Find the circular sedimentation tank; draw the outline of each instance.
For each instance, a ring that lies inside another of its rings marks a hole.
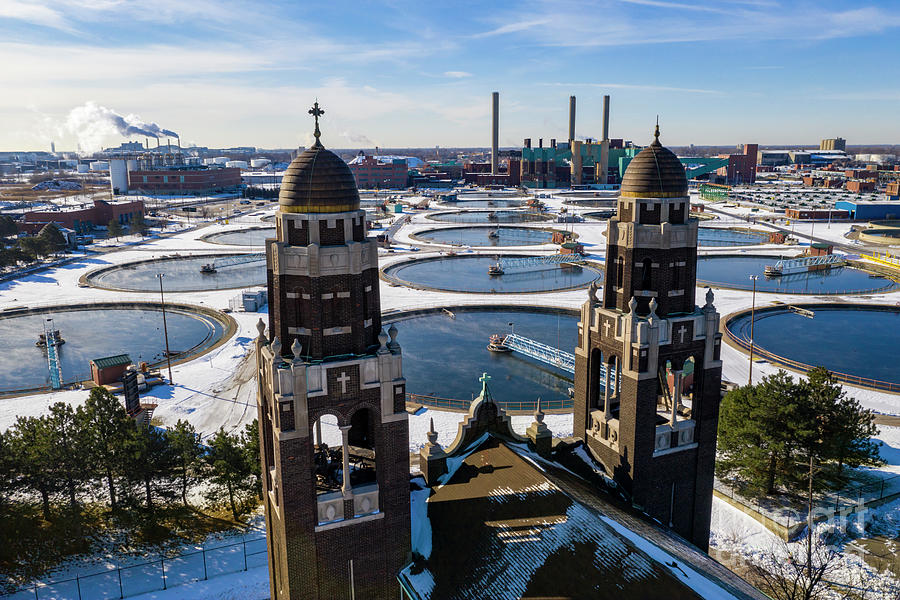
[[[698,232],[698,245],[708,247],[729,247],[765,244],[768,240],[768,233],[744,229],[719,228],[711,227],[699,227]]]
[[[551,219],[551,215],[531,212],[512,210],[479,210],[475,211],[460,210],[456,211],[446,211],[427,215],[428,219],[439,222],[458,223],[486,224],[499,223],[503,224],[547,221]]]
[[[0,318],[0,395],[44,388],[49,385],[48,361],[45,349],[35,345],[46,326],[58,330],[65,343],[58,348],[63,382],[69,384],[91,379],[90,360],[127,353],[136,364],[143,361],[154,365],[165,360],[165,344],[161,306],[156,303],[109,303],[5,311]],[[235,327],[232,319],[217,311],[191,306],[166,303],[166,318],[172,362],[187,360],[205,352],[230,335]]]
[[[397,262],[382,269],[384,278],[396,284],[422,289],[457,292],[488,293],[513,293],[546,292],[587,287],[591,282],[601,280],[602,274],[597,268],[587,265],[569,265],[539,264],[522,267],[504,266],[504,274],[497,276],[489,275],[488,268],[499,260],[528,258],[523,255],[496,255],[480,254],[414,259]]]
[[[260,253],[252,255],[254,261],[228,265],[229,260],[238,257],[250,259],[251,254],[233,254],[197,255],[170,257],[121,264],[96,270],[85,275],[83,280],[90,285],[106,289],[140,292],[154,292],[159,290],[158,273],[165,273],[163,284],[166,292],[204,291],[241,288],[266,284],[266,264],[264,255]],[[216,264],[215,272],[209,273],[200,272],[202,267],[211,263]]]
[[[444,201],[439,203],[439,206],[458,208],[514,208],[523,206],[524,202],[523,200],[507,198],[498,198],[476,197],[471,199],[462,199],[454,201]]]
[[[753,317],[754,356],[768,360],[780,366],[804,372],[816,366],[823,366],[838,375],[840,379],[849,383],[900,393],[900,372],[895,365],[897,334],[900,329],[900,307],[883,305],[837,304],[805,304],[757,308]],[[725,326],[728,339],[748,352],[749,348],[751,315],[750,311],[743,311],[727,317]]]
[[[900,245],[900,228],[895,228],[874,228],[861,230],[858,234],[858,241],[881,245],[896,246]]]
[[[264,246],[266,239],[275,237],[276,233],[275,227],[255,227],[251,228],[214,233],[201,237],[202,241],[215,244],[227,245],[250,246]]]
[[[404,374],[408,382],[408,401],[440,407],[461,410],[467,409],[473,397],[479,394],[481,386],[479,378],[486,371],[491,377],[489,385],[495,399],[509,410],[532,411],[536,398],[540,395],[544,410],[571,410],[568,390],[573,384],[573,374],[518,353],[494,353],[486,349],[491,334],[506,334],[512,329],[518,334],[572,354],[577,341],[577,313],[551,309],[503,307],[449,307],[446,311],[438,309],[390,319],[399,327],[398,339],[404,355]],[[452,349],[452,357],[436,351],[437,347]]]
[[[492,247],[542,245],[552,243],[553,231],[539,228],[515,227],[481,227],[450,227],[424,230],[411,234],[411,238],[427,243],[444,244],[458,246]]]
[[[758,292],[801,294],[851,294],[885,292],[897,289],[898,284],[891,279],[851,267],[834,267],[826,270],[812,271],[775,277],[764,276],[765,265],[774,265],[781,258],[776,256],[729,255],[725,256],[703,256],[698,258],[697,271],[698,286],[712,286],[748,290],[754,286],[749,276],[757,274],[756,288]]]
[[[587,208],[610,208],[615,209],[617,201],[615,198],[593,198],[591,199],[565,199],[564,204],[569,206]]]

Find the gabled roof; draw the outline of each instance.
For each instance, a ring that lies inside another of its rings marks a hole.
[[[121,354],[107,357],[92,359],[90,362],[99,369],[103,369],[115,366],[127,365],[133,362],[128,354]]]
[[[628,600],[645,598],[763,600],[767,597],[678,535],[657,524],[614,496],[614,485],[581,444],[558,443],[551,459],[539,453],[528,439],[512,431],[507,414],[492,399],[484,375],[482,393],[474,400],[448,451],[428,453],[446,461],[446,473],[433,481],[433,488],[415,486],[411,494],[413,561],[397,576],[408,597],[417,600],[553,598],[579,598]],[[543,417],[538,410],[536,424]],[[432,430],[432,444],[437,437]]]

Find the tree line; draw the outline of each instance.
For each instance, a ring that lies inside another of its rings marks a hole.
[[[16,502],[39,504],[41,518],[46,522],[82,509],[85,503],[101,503],[114,515],[130,511],[152,512],[174,503],[188,506],[191,492],[200,486],[211,503],[227,507],[237,521],[247,508],[254,507],[261,491],[258,433],[256,420],[239,433],[230,434],[221,429],[203,442],[188,421],[179,420],[173,428],[167,430],[139,425],[127,413],[117,398],[104,388],[94,388],[84,404],[76,408],[64,403],[53,404],[46,415],[38,417],[19,417],[14,425],[0,436],[0,516]]]
[[[839,489],[849,482],[846,467],[873,466],[882,464],[877,443],[872,439],[878,432],[873,411],[862,407],[857,400],[848,396],[830,372],[820,366],[808,372],[806,380],[795,381],[783,370],[764,378],[760,383],[741,387],[728,393],[720,406],[717,471],[720,476],[735,478],[748,494],[760,496],[772,494],[779,490],[805,490],[809,484],[810,462],[815,468],[814,486],[818,491]]]
[[[66,240],[56,224],[50,223],[44,226],[37,235],[18,238],[13,239],[17,234],[17,228],[12,218],[7,215],[0,215],[0,267],[14,266],[20,263],[33,262],[41,258],[55,254],[63,250],[67,245]]]

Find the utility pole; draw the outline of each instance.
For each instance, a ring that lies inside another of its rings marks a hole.
[[[809,485],[808,492],[807,541],[807,577],[812,582],[812,535],[813,521],[812,516],[813,486],[814,458],[812,450],[810,448],[809,463]]]
[[[751,275],[750,278],[753,283],[752,303],[751,310],[750,346],[749,358],[750,360],[748,382],[748,386],[752,384],[753,357],[754,349],[754,334],[755,312],[755,300],[757,275]]]
[[[156,276],[159,280],[163,322],[164,328],[165,350],[167,362],[169,379],[171,385],[174,385],[171,367],[171,355],[169,349],[169,344],[167,332],[167,324],[163,286],[163,281],[164,273],[157,273]]]

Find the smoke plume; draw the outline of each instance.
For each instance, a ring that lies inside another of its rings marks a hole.
[[[75,108],[70,111],[61,129],[77,138],[79,147],[84,151],[95,151],[101,149],[106,138],[114,135],[118,135],[126,137],[137,136],[152,138],[170,137],[179,138],[178,134],[153,122],[144,122],[135,114],[122,115],[111,109],[89,101],[83,105]]]

